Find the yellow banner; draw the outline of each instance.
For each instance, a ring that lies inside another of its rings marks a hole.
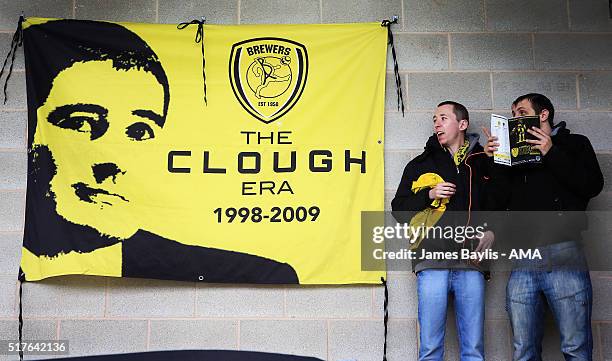
[[[210,282],[331,284],[378,283],[385,272],[361,271],[360,211],[383,210],[384,188],[384,101],[387,31],[380,23],[324,25],[203,25],[203,45],[195,41],[199,24],[191,24],[180,30],[174,25],[161,25],[30,18],[23,24],[29,115],[29,173],[22,269],[28,281],[66,274],[82,274],[192,280]]]

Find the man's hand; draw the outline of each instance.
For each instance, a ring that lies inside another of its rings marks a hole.
[[[433,200],[438,199],[446,199],[450,197],[455,194],[456,187],[453,183],[443,182],[438,184],[429,191],[429,198]]]
[[[492,246],[494,242],[495,236],[493,232],[489,230],[484,232],[483,231],[483,236],[480,238],[476,237],[479,239],[479,243],[475,250],[477,252],[482,252],[488,249],[492,248]]]
[[[534,145],[534,148],[539,149],[542,155],[546,155],[553,145],[551,137],[538,127],[531,127],[531,129],[527,129],[528,132],[537,138],[536,140],[531,139],[527,139],[526,142]]]
[[[498,137],[494,136],[492,136],[490,132],[484,127],[481,128],[487,137],[487,142],[484,148],[485,153],[488,157],[492,157],[494,152],[497,152],[499,146]]]

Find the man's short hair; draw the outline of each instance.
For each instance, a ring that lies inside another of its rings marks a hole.
[[[511,105],[515,106],[520,102],[526,99],[530,102],[537,115],[540,115],[543,109],[545,109],[549,111],[548,121],[551,127],[553,127],[554,114],[555,112],[554,107],[550,99],[543,95],[538,93],[530,93],[518,97]]]
[[[463,105],[457,102],[451,101],[444,101],[440,103],[436,106],[438,107],[446,105],[452,105],[453,107],[453,112],[455,115],[457,119],[457,121],[464,119],[469,123],[469,113],[466,107]]]
[[[157,55],[141,37],[119,24],[100,21],[62,19],[29,26],[24,31],[24,40],[36,46],[25,47],[25,55],[27,67],[32,69],[26,74],[28,86],[28,101],[36,106],[28,108],[29,116],[33,121],[28,129],[29,139],[33,139],[36,125],[37,109],[45,103],[53,85],[54,80],[61,72],[77,63],[84,63],[90,61],[102,61],[111,60],[113,68],[117,70],[127,71],[133,69],[145,71],[153,75],[162,87],[164,92],[163,112],[162,117],[165,123],[168,110],[170,96],[167,76]],[[70,46],[77,48],[76,52]],[[47,55],[42,58],[41,54]]]

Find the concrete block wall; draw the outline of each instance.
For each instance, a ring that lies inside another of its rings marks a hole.
[[[18,15],[102,20],[173,23],[205,15],[210,23],[225,24],[269,23],[318,23],[375,21],[398,14],[401,22],[394,29],[407,112],[404,118],[397,110],[391,72],[388,77],[386,111],[385,185],[388,208],[405,163],[419,153],[430,131],[432,110],[438,102],[449,98],[464,103],[471,110],[473,130],[487,124],[490,112],[508,114],[510,101],[524,92],[537,91],[549,95],[558,110],[557,120],[566,120],[571,129],[589,136],[597,152],[607,183],[604,193],[592,202],[591,209],[609,209],[612,195],[612,27],[606,0],[245,0],[0,0],[0,47],[5,55]],[[310,355],[330,360],[381,360],[383,330],[382,315],[383,294],[380,287],[360,286],[336,287],[279,287],[225,286],[146,280],[67,277],[24,285],[25,338],[70,339],[72,355],[188,348],[207,348],[253,350]],[[17,288],[16,277],[23,226],[26,170],[26,108],[23,58],[20,52],[9,88],[9,101],[0,107],[0,339],[15,338],[17,327]],[[389,273],[390,301],[389,360],[417,360],[417,337],[415,277],[406,271]],[[486,352],[489,360],[511,360],[510,330],[504,307],[506,274],[498,273],[487,286]],[[612,273],[592,273],[595,298],[593,325],[597,361],[612,360]],[[544,346],[546,360],[562,360],[553,323],[550,319]],[[449,316],[446,360],[458,360],[454,317]]]

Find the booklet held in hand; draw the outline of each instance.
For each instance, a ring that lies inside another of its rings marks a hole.
[[[542,153],[526,141],[528,139],[537,139],[526,130],[532,127],[538,127],[540,122],[538,116],[525,116],[510,118],[495,114],[491,114],[491,131],[492,135],[497,137],[499,144],[498,151],[494,153],[494,163],[510,166],[514,166],[522,164],[528,164],[541,163],[542,159]]]

